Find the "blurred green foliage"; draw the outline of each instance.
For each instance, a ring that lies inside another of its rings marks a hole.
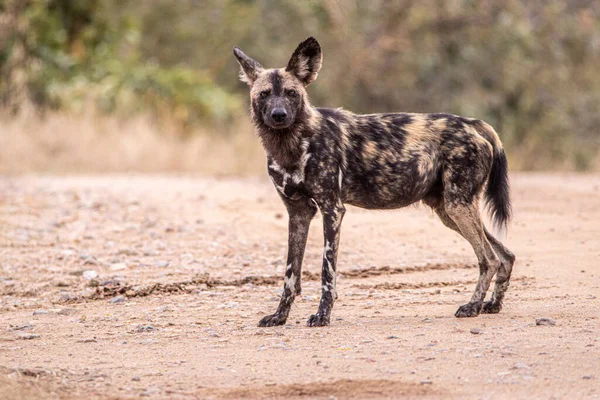
[[[185,132],[200,123],[217,125],[244,115],[247,104],[247,88],[237,81],[237,66],[230,49],[236,44],[267,67],[283,67],[297,43],[309,36],[316,36],[324,50],[324,64],[318,80],[309,89],[313,104],[330,107],[342,106],[356,112],[414,111],[419,112],[448,112],[485,119],[498,130],[517,167],[535,170],[555,165],[578,169],[589,169],[600,147],[600,3],[596,0],[373,0],[369,1],[353,0],[152,0],[3,0],[0,4],[0,100],[5,107],[15,110],[28,101],[40,108],[80,109],[91,100],[106,112],[128,115],[135,111],[152,113],[160,120],[173,120]]]
[[[115,0],[102,1],[98,0],[7,0],[0,6],[6,21],[0,49],[0,70],[2,74],[0,89],[0,100],[4,106],[16,112],[26,101],[41,109],[65,109],[82,112],[91,100],[103,112],[129,115],[133,112],[147,112],[161,120],[167,119],[176,123],[177,127],[185,131],[196,123],[211,120],[223,121],[242,111],[243,103],[239,95],[230,93],[215,83],[210,71],[181,63],[163,66],[144,50],[145,41],[142,35],[148,21],[134,9],[135,2],[130,2],[130,8],[123,8],[123,2]]]

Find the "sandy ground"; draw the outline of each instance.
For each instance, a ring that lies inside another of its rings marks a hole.
[[[515,218],[505,242],[518,257],[503,313],[468,319],[454,319],[453,312],[470,297],[478,272],[470,245],[442,225],[425,206],[380,213],[349,207],[344,222],[339,260],[338,297],[329,328],[307,328],[305,319],[317,310],[322,239],[320,217],[313,221],[305,259],[303,295],[297,299],[287,326],[273,328],[257,328],[260,317],[275,310],[281,290],[286,248],[287,217],[274,189],[265,179],[219,180],[184,177],[119,176],[2,178],[0,182],[0,399],[37,398],[249,398],[524,398],[600,398],[600,176],[513,174]],[[536,318],[551,318],[555,326],[536,325]]]

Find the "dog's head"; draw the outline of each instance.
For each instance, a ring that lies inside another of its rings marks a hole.
[[[286,68],[274,69],[265,69],[257,61],[247,56],[239,47],[234,47],[233,52],[241,67],[240,79],[250,86],[251,105],[255,118],[272,129],[283,129],[288,128],[294,124],[298,114],[304,105],[306,94],[305,87],[315,80],[321,67],[322,61],[322,55],[321,48],[317,40],[311,37],[300,44],[291,57]]]

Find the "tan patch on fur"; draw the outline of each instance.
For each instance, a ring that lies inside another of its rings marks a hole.
[[[370,141],[366,141],[363,145],[362,153],[363,157],[362,157],[365,161],[370,162],[376,158],[379,154],[375,142],[368,140]]]
[[[445,119],[440,119],[433,121],[431,126],[431,130],[435,132],[440,132],[446,129],[447,127],[447,120]]]
[[[285,89],[293,88],[302,94],[306,95],[304,86],[294,75],[282,68],[279,69],[279,73],[283,78],[283,84]]]
[[[499,137],[497,133],[492,126],[483,121],[477,120],[475,123],[475,129],[479,135],[480,135],[493,145],[493,147],[497,149],[502,149],[503,147]]]
[[[483,147],[485,147],[489,149],[490,153],[490,156],[493,160],[493,142],[490,142],[490,140],[493,140],[493,136],[488,139],[489,136],[485,137],[479,134],[479,131],[472,127],[467,127],[469,128],[465,129],[469,134],[473,135],[474,139],[475,143],[476,142]],[[492,132],[495,134],[495,130],[494,132],[492,128]],[[497,134],[496,137],[497,139]]]
[[[412,144],[416,145],[423,142],[425,140],[434,140],[434,135],[432,131],[428,128],[426,119],[424,116],[417,114],[411,116],[412,118],[412,122],[403,127],[407,134],[405,138],[407,144]]]
[[[266,69],[261,72],[258,76],[253,85],[250,92],[252,97],[258,96],[259,93],[265,90],[272,90],[272,84],[270,78],[271,74],[275,69]]]
[[[271,79],[273,71],[278,70],[279,74],[282,78],[282,85],[284,90],[293,89],[297,91],[305,99],[307,95],[303,84],[298,79],[284,69],[280,68],[278,69],[266,69],[261,72],[255,81],[251,89],[251,96],[258,96],[259,93],[265,90],[273,90]]]
[[[421,176],[425,176],[435,170],[436,166],[435,162],[438,158],[438,154],[432,152],[432,147],[438,148],[440,147],[431,145],[436,144],[441,141],[440,130],[441,124],[438,124],[434,129],[433,125],[428,123],[427,115],[421,114],[413,114],[411,123],[406,125],[404,129],[407,133],[405,137],[405,146],[402,152],[402,161],[408,161],[416,156],[418,159],[418,171]],[[445,127],[445,123],[442,125]]]
[[[310,103],[307,96],[304,94],[304,107],[307,115],[306,124],[308,129],[313,132],[318,130],[322,122],[322,116]]]

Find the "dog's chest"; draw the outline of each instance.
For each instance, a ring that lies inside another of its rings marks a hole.
[[[306,194],[306,187],[305,183],[307,166],[311,157],[309,150],[309,141],[303,140],[301,144],[302,153],[296,165],[289,167],[284,167],[278,163],[274,159],[269,157],[268,162],[268,173],[275,186],[282,196],[291,199],[296,199]]]
[[[296,199],[306,192],[305,181],[306,161],[300,163],[299,165],[292,168],[285,168],[281,166],[271,159],[268,164],[268,173],[273,183],[282,196],[292,199]]]

